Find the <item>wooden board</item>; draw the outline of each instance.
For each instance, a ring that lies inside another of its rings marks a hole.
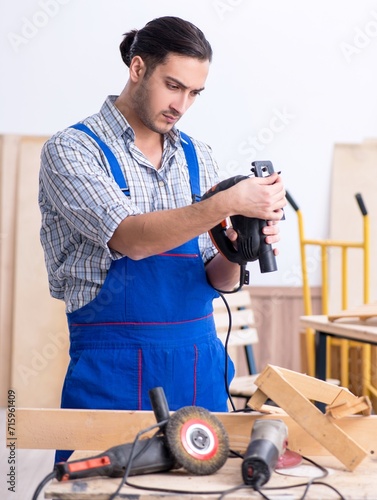
[[[16,413],[17,425],[18,448],[94,450],[105,450],[112,446],[132,441],[140,430],[148,428],[156,422],[153,412],[145,411],[78,410],[58,409],[26,409],[18,408]],[[237,450],[245,450],[249,442],[253,423],[257,418],[276,418],[284,420],[288,428],[288,444],[290,449],[304,455],[322,456],[329,455],[329,451],[317,441],[284,412],[280,412],[274,415],[265,415],[258,412],[250,413],[213,413],[223,423],[230,438],[230,446]],[[341,429],[367,451],[370,456],[377,456],[377,416],[373,415],[368,417],[356,416],[345,417],[337,421],[337,426]]]
[[[316,401],[333,403],[341,395],[340,404],[346,403],[349,395],[351,400],[355,397],[344,389],[336,387],[323,381],[317,379],[269,365],[259,376],[255,382],[264,397],[268,397],[284,410],[310,435],[327,449],[351,471],[355,469],[367,455],[367,451],[335,424],[334,420],[321,412],[308,398],[312,398]],[[255,410],[260,410],[260,398],[257,393],[249,400],[248,405]],[[253,403],[253,399],[258,398],[258,404]]]
[[[10,387],[10,371],[12,324],[13,288],[13,278],[15,243],[16,195],[18,155],[19,145],[20,140],[19,136],[10,135],[8,136],[0,136],[0,353],[1,357],[0,368],[0,405],[6,407],[7,392]]]
[[[364,304],[357,307],[348,309],[340,312],[336,314],[329,314],[327,318],[331,321],[334,321],[338,319],[345,318],[343,319],[350,318],[357,318],[361,320],[366,320],[372,318],[377,317],[377,303],[370,304]]]
[[[51,298],[49,292],[47,274],[44,262],[44,258],[39,236],[41,218],[38,203],[38,180],[41,148],[47,138],[43,137],[20,137],[18,151],[18,176],[16,201],[14,275],[14,294],[13,298],[11,387],[16,391],[17,405],[29,407],[58,407],[60,403],[61,387],[68,360],[68,335],[64,310],[64,303]]]
[[[243,484],[241,472],[242,459],[229,459],[223,467],[216,473],[210,476],[193,476],[186,473],[183,469],[145,476],[134,476],[128,479],[133,484],[144,487],[181,490],[189,493],[169,493],[162,491],[148,491],[126,485],[122,487],[121,498],[153,500],[163,499],[176,500],[212,500],[219,497],[221,492]],[[369,458],[353,474],[340,468],[335,460],[330,457],[311,457],[324,467],[329,468],[330,474],[323,481],[339,490],[345,499],[374,499],[377,486],[377,477],[375,473],[376,462]],[[119,479],[107,478],[92,478],[85,480],[79,480],[67,482],[51,482],[46,489],[46,498],[52,498],[56,500],[107,500],[119,485]],[[263,489],[263,493],[267,498],[297,500],[301,499],[305,490],[305,486],[298,488],[289,488],[289,486],[305,483],[311,478],[307,476],[301,477],[286,475],[280,470],[282,474],[273,473],[270,480]],[[333,500],[340,497],[333,490],[322,485],[312,485],[304,496],[308,500]],[[247,487],[235,491],[225,496],[226,500],[261,500],[260,494]],[[74,458],[82,458],[88,454],[76,453]],[[216,496],[205,492],[218,491]]]
[[[370,252],[371,258],[370,281],[370,297],[369,302],[377,301],[377,259],[373,258],[377,253],[377,195],[377,141],[370,140],[359,144],[335,144],[333,156],[331,188],[330,217],[330,239],[353,241],[363,241],[363,222],[361,213],[355,198],[355,193],[361,193],[369,215],[371,232],[371,241]],[[349,251],[349,263],[348,272],[349,280],[347,308],[358,306],[363,303],[363,282],[362,278],[363,260],[363,253],[359,248]],[[329,266],[330,298],[329,313],[340,311],[342,307],[340,300],[341,295],[340,280],[341,275],[340,262],[340,256],[338,250],[332,250],[329,256]]]

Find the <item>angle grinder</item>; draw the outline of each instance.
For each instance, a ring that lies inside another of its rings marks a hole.
[[[263,273],[272,272],[277,270],[277,265],[273,249],[271,245],[265,242],[265,237],[262,231],[263,227],[267,225],[267,221],[260,219],[247,217],[240,215],[234,215],[230,217],[231,225],[238,235],[236,248],[227,236],[225,230],[229,227],[225,219],[209,231],[210,236],[214,244],[220,252],[231,262],[238,263],[241,267],[241,286],[248,283],[248,274],[245,270],[247,262],[259,260],[260,271]],[[267,177],[275,172],[271,161],[253,161],[250,176],[239,175],[226,179],[214,186],[200,198],[204,200],[221,191],[225,190],[246,179],[252,176],[259,177]]]
[[[222,423],[206,409],[199,407],[184,406],[170,415],[164,392],[160,386],[149,391],[150,400],[157,421],[160,425],[160,431],[155,436],[130,443],[115,446],[102,453],[92,457],[65,462],[56,463],[54,469],[56,479],[60,481],[96,476],[120,477],[124,476],[126,470],[129,466],[129,475],[135,475],[166,471],[183,467],[186,471],[195,475],[206,475],[214,473],[224,465],[229,453],[229,446],[227,433]]]

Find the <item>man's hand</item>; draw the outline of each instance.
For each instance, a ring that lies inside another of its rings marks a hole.
[[[263,234],[266,236],[265,241],[268,244],[274,244],[280,241],[280,230],[278,224],[279,221],[268,221],[266,227],[265,225],[262,229]],[[238,238],[237,232],[231,227],[226,230],[226,234],[229,240],[233,242],[235,248],[237,249],[237,236]],[[279,253],[278,249],[275,248],[274,251],[276,257]]]

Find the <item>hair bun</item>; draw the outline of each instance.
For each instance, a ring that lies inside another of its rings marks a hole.
[[[135,40],[138,30],[132,30],[127,33],[124,34],[124,38],[120,45],[120,50],[122,59],[125,64],[129,67],[130,63],[132,59],[132,46]]]

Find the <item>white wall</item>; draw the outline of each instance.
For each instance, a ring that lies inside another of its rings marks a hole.
[[[327,238],[332,149],[335,142],[361,142],[366,138],[377,137],[377,2],[370,0],[193,0],[189,2],[172,0],[21,0],[14,2],[0,0],[1,54],[0,133],[48,135],[98,110],[107,94],[120,92],[127,80],[127,69],[121,61],[118,46],[125,31],[141,27],[152,18],[164,15],[176,15],[192,21],[204,31],[214,50],[214,58],[206,90],[181,121],[180,128],[213,146],[224,177],[248,173],[252,159],[269,159],[282,174],[287,187],[304,212],[306,235],[315,238]],[[296,214],[287,206],[286,221],[281,223],[282,240],[279,245],[278,273],[260,275],[257,263],[252,264],[254,284],[298,286],[301,282]],[[313,275],[313,284],[318,284],[319,276]]]

